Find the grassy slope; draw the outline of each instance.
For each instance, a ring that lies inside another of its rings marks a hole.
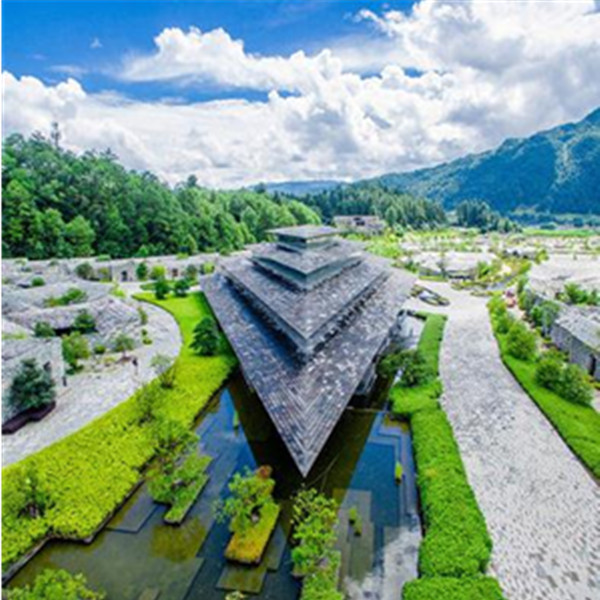
[[[439,352],[446,318],[439,315],[428,315],[418,347],[430,367],[433,380],[423,385],[408,389],[396,384],[391,392],[394,413],[410,419],[425,525],[425,536],[419,552],[419,569],[421,577],[405,587],[404,596],[405,600],[435,599],[440,600],[495,600],[503,598],[496,580],[481,577],[491,556],[491,541],[485,523],[467,479],[451,426],[437,401],[443,389],[439,377]]]
[[[504,363],[523,388],[545,414],[556,428],[565,441],[596,476],[600,478],[600,415],[594,408],[572,403],[538,384],[535,378],[536,366],[535,362],[529,362],[518,359],[510,355],[506,349],[506,336],[497,332],[494,320],[492,316],[492,325],[499,347],[502,359]]]
[[[28,552],[40,541],[49,537],[80,539],[92,535],[103,522],[125,499],[140,479],[140,472],[152,457],[154,451],[148,425],[139,426],[134,396],[73,434],[14,465],[4,468],[2,474],[3,500],[2,523],[2,560],[4,569]],[[143,294],[139,297],[170,311],[177,320],[185,343],[177,361],[178,374],[177,385],[173,390],[164,390],[161,410],[168,416],[189,425],[227,378],[235,364],[235,357],[229,352],[213,357],[197,357],[189,348],[193,327],[204,316],[211,312],[202,294],[194,294],[184,298],[172,298],[162,301],[155,301],[151,294]],[[34,467],[42,481],[42,486],[51,498],[52,506],[43,517],[32,519],[18,515],[22,502],[22,489],[26,468],[30,466]]]

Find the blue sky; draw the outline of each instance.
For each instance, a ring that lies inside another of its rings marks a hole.
[[[247,52],[265,55],[288,55],[299,50],[316,51],[336,40],[352,36],[358,33],[375,36],[376,32],[368,32],[352,18],[361,8],[376,10],[382,7],[382,2],[315,0],[208,0],[194,2],[175,0],[87,0],[83,1],[21,0],[3,0],[3,42],[4,68],[15,75],[33,75],[50,84],[60,81],[69,71],[60,67],[73,67],[72,71],[90,92],[113,89],[137,98],[152,99],[170,95],[172,88],[159,82],[131,83],[117,80],[107,75],[124,56],[153,52],[153,38],[166,27],[188,28],[194,26],[206,31],[222,27],[235,39],[243,39]],[[192,100],[228,97],[258,98],[265,96],[250,90],[225,91],[217,89],[179,89],[177,95]],[[407,11],[413,2],[386,2],[385,6]]]
[[[150,170],[173,185],[193,173],[205,186],[232,187],[263,181],[314,179],[352,180],[430,166],[494,147],[509,137],[523,137],[561,123],[578,120],[600,105],[600,14],[596,0],[541,2],[537,1],[427,0],[382,3],[365,0],[95,1],[9,0],[3,1],[3,133],[49,133],[52,122],[59,122],[64,147],[77,152],[110,148],[129,169]]]

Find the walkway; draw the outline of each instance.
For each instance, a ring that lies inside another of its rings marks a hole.
[[[494,544],[490,573],[497,577],[509,600],[592,600],[600,597],[600,489],[543,415],[502,364],[488,318],[485,299],[452,290],[448,285],[426,282],[426,286],[451,299],[451,306],[435,310],[416,300],[411,300],[412,306],[445,313],[449,316],[441,352],[441,375],[445,389],[442,404],[452,423],[470,481],[487,522]]]
[[[150,320],[145,327],[153,344],[140,346],[132,354],[138,358],[138,373],[131,363],[113,365],[98,372],[87,371],[68,378],[68,388],[57,397],[57,408],[39,423],[30,423],[14,434],[2,436],[2,448],[3,466],[16,462],[76,431],[86,424],[105,413],[132,395],[135,390],[156,376],[150,365],[153,356],[157,354],[176,356],[179,352],[181,341],[180,333],[176,322],[169,313],[153,305],[143,304]]]

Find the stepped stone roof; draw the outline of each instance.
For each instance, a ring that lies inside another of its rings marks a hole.
[[[385,345],[415,279],[412,274],[390,268],[387,260],[361,254],[355,262],[329,276],[312,289],[302,290],[288,286],[285,279],[263,270],[253,260],[242,257],[225,261],[222,270],[203,282],[205,293],[222,327],[239,358],[244,375],[261,399],[302,474],[307,475],[351,398],[372,369],[374,361]],[[318,249],[307,249],[302,252],[321,252],[324,256],[317,260],[327,262],[329,252],[343,254],[341,244],[332,243]],[[356,247],[346,245],[343,252],[356,254]],[[327,230],[321,235],[331,236],[330,228],[316,228]],[[290,228],[285,228],[284,238],[290,235]],[[273,245],[268,251],[278,251]],[[265,252],[263,246],[257,252]]]
[[[300,225],[302,226],[286,227],[273,229],[269,231],[279,237],[283,236],[297,239],[306,240],[331,236],[340,232],[333,227],[318,225]]]
[[[556,324],[564,329],[568,332],[576,339],[596,352],[600,352],[600,310],[596,308],[565,307],[557,319]]]

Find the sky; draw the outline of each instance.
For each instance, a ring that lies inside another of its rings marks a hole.
[[[206,186],[228,188],[268,181],[323,179],[351,180],[426,167],[494,147],[509,137],[523,137],[565,122],[579,120],[600,105],[600,1],[551,0],[374,2],[349,0],[103,0],[4,0],[2,4],[3,134],[49,132],[53,121],[59,123],[62,145],[75,152],[111,149],[128,168],[152,171],[172,185],[193,174]]]

